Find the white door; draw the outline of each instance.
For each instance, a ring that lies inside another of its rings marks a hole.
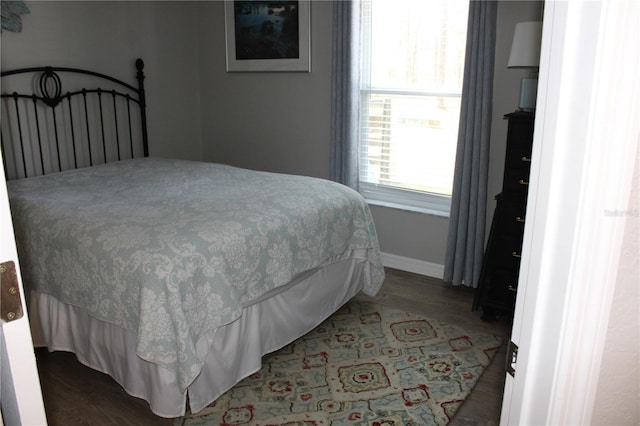
[[[17,284],[23,310],[23,316],[19,318],[12,320],[13,315],[8,314],[9,321],[0,320],[0,345],[2,350],[0,364],[0,404],[3,423],[8,426],[19,425],[46,425],[46,419],[32,340],[30,331],[20,273],[8,200],[4,173],[0,171],[0,261],[6,271],[12,261],[17,273]],[[3,294],[0,303],[5,302],[6,298]]]
[[[625,220],[616,220],[617,213],[627,209],[640,133],[640,54],[640,3],[635,0],[593,1],[546,1],[545,8],[535,132],[527,216],[512,338],[518,349],[514,378],[507,374],[501,421],[502,425],[529,424],[590,424],[623,237]]]

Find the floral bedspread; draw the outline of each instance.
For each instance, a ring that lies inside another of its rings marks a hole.
[[[362,197],[347,187],[321,179],[253,171],[217,164],[153,158],[118,162],[44,176],[8,182],[10,202],[25,287],[53,296],[61,302],[81,307],[94,317],[138,334],[136,353],[144,359],[176,371],[183,392],[199,373],[212,335],[217,327],[232,322],[241,315],[242,305],[289,281],[299,273],[348,256],[355,249],[365,249],[367,253],[363,292],[374,295],[384,280],[377,239],[370,211]]]

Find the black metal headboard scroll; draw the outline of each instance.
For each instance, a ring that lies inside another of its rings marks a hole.
[[[0,81],[2,92],[1,144],[5,175],[7,180],[29,177],[149,155],[143,65],[142,59],[136,59],[136,87],[111,76],[88,70],[50,66],[18,69],[2,72]]]

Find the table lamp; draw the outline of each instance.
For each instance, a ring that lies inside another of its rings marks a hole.
[[[535,111],[537,92],[538,74],[542,28],[542,22],[538,21],[517,23],[515,29],[510,55],[507,68],[520,69],[529,69],[533,70],[529,76],[521,79],[519,103],[518,109],[524,111]]]

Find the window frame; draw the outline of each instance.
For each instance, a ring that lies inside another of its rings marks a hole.
[[[359,92],[360,109],[358,142],[360,147],[358,151],[358,163],[359,191],[368,203],[374,205],[444,217],[450,217],[452,195],[394,187],[389,185],[372,183],[361,180],[363,172],[362,168],[363,152],[367,148],[360,146],[365,140],[368,126],[363,126],[369,113],[368,107],[371,94],[390,94],[427,96],[462,97],[462,87],[460,93],[448,91],[418,91],[410,89],[396,89],[389,87],[372,87],[370,83],[370,67],[361,70],[362,77]],[[363,19],[362,36],[371,38],[370,13],[371,15],[372,0],[364,0],[362,4],[363,10],[368,9],[367,19]],[[360,46],[364,57],[370,58],[370,44]]]
[[[402,188],[381,184],[377,184],[360,180],[360,192],[371,204],[438,216],[449,217],[451,202],[451,195]],[[454,97],[461,98],[461,93],[449,91],[424,91],[405,89],[393,89],[389,87],[378,88],[374,87],[368,88],[360,88],[361,116],[359,123],[363,124],[363,116],[368,116],[368,108],[370,95],[396,95],[416,97]],[[363,140],[362,132],[367,132],[363,128],[358,139]],[[359,163],[362,159],[360,151],[359,153]]]

